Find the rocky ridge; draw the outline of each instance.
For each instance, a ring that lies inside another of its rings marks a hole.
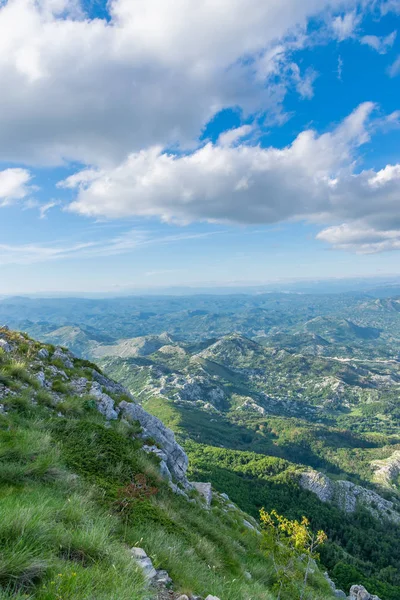
[[[382,519],[386,519],[396,523],[400,523],[400,507],[392,502],[385,499],[376,492],[353,483],[349,481],[342,480],[334,481],[322,473],[311,469],[302,473],[299,480],[299,484],[304,488],[316,494],[321,501],[334,504],[341,510],[347,513],[353,513],[360,504],[376,517]]]

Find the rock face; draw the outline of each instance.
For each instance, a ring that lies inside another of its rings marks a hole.
[[[347,513],[353,513],[356,509],[357,505],[361,505],[371,512],[376,518],[383,518],[396,523],[400,523],[400,513],[394,503],[383,498],[378,493],[348,481],[341,480],[337,481],[333,481],[323,474],[313,470],[309,470],[302,473],[299,483],[304,488],[316,494],[321,501],[333,503],[340,509]]]
[[[370,464],[375,470],[374,477],[375,481],[387,487],[391,487],[393,485],[393,481],[400,475],[400,451],[395,451],[389,458],[382,460],[377,460]]]
[[[192,485],[197,491],[204,499],[206,503],[207,507],[210,507],[212,499],[212,492],[211,483],[191,482]]]
[[[362,585],[355,585],[351,587],[350,591],[349,600],[381,600],[378,596],[370,594]]]
[[[93,369],[92,374],[93,379],[101,386],[105,388],[108,393],[123,394],[128,395],[126,396],[131,396],[129,392],[120,384],[106,377],[97,371],[98,370]]]
[[[140,406],[129,402],[123,401],[118,405],[123,417],[132,419],[130,420],[138,421],[144,430],[143,434],[147,437],[153,438],[162,448],[167,458],[166,463],[170,472],[175,479],[186,487],[190,487],[186,477],[186,473],[188,466],[188,457],[182,448],[176,441],[173,432],[169,429],[157,418],[149,414]]]
[[[90,395],[94,396],[96,398],[97,408],[101,414],[102,414],[109,420],[114,420],[118,418],[118,412],[114,406],[114,401],[111,397],[104,393],[103,393],[101,385],[97,382],[95,380],[92,384],[90,391]]]

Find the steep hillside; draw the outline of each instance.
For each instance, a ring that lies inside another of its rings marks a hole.
[[[225,495],[210,491],[210,487],[190,483],[187,477],[188,457],[163,423],[140,407],[122,386],[102,375],[95,366],[60,348],[35,342],[24,335],[0,328],[0,526],[0,599],[71,600],[172,600],[184,592],[191,597],[227,600],[274,600],[275,590],[282,587],[281,599],[300,597],[306,565],[304,554],[288,547],[284,554],[271,536],[260,532],[256,520],[244,513]],[[318,600],[334,598],[332,589],[315,564],[310,571],[305,591],[307,598]],[[283,587],[278,583],[283,571],[288,579]]]

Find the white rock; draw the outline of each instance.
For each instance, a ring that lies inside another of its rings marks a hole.
[[[139,422],[143,429],[143,434],[154,439],[162,448],[167,458],[166,462],[169,470],[174,478],[188,488],[191,488],[186,477],[186,473],[188,466],[188,458],[182,447],[176,441],[173,432],[169,429],[157,418],[149,414],[140,406],[136,404],[123,401],[119,405],[123,416]]]
[[[151,560],[143,549],[135,547],[130,549],[132,556],[142,570],[144,577],[148,580],[152,580],[157,576],[157,572],[154,567]]]
[[[218,597],[210,595],[208,595],[205,600],[221,600]]]
[[[115,411],[114,401],[111,397],[104,393],[103,394],[101,386],[98,382],[94,381],[92,384],[90,391],[90,394],[96,398],[97,407],[98,411],[102,414],[109,420],[114,420],[118,418],[118,413],[116,409]]]
[[[11,347],[10,345],[5,339],[1,338],[0,339],[0,349],[7,353],[11,352]]]
[[[45,387],[46,382],[45,377],[45,375],[43,371],[41,371],[36,374],[36,378],[39,382],[41,386],[41,387]]]
[[[364,586],[360,585],[353,585],[350,590],[349,600],[380,600],[378,597],[369,593]]]
[[[45,348],[41,348],[38,352],[37,354],[38,358],[42,359],[46,359],[49,357],[49,353],[47,349]]]

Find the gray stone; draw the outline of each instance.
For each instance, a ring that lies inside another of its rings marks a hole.
[[[36,378],[39,382],[41,386],[41,387],[45,387],[46,382],[45,375],[43,371],[41,371],[36,374]]]
[[[110,379],[97,371],[98,370],[92,369],[92,375],[93,379],[98,383],[104,388],[105,388],[108,393],[123,394],[130,396],[132,395],[120,384]]]
[[[349,600],[380,600],[376,595],[372,595],[368,592],[364,586],[360,585],[353,585],[350,589],[350,591]]]
[[[66,368],[72,369],[74,366],[73,361],[72,363],[71,356],[73,356],[65,352],[60,348],[56,348],[56,349],[52,356],[52,359],[56,359],[61,360]]]
[[[205,600],[221,600],[218,597],[210,595],[208,595]]]
[[[172,580],[167,571],[163,570],[157,570],[156,572],[156,576],[154,580],[154,583],[159,584],[157,585],[167,586],[171,584]]]
[[[176,599],[179,600],[189,600],[188,596],[184,594],[180,596]]]
[[[49,353],[47,349],[46,348],[42,348],[38,351],[37,356],[38,358],[43,360],[49,358]]]
[[[177,485],[171,481],[170,480],[168,484],[170,488],[175,494],[180,495],[184,497],[189,501],[189,498],[185,491],[184,491]]]
[[[247,580],[251,580],[252,578],[252,576],[250,572],[246,571],[244,572],[244,576]]]
[[[9,343],[5,339],[1,338],[0,339],[0,349],[7,353],[11,352],[12,349]]]
[[[210,507],[212,499],[212,492],[211,483],[194,482],[190,482],[197,492],[204,498],[207,507]]]
[[[157,576],[157,572],[154,567],[151,560],[143,549],[134,547],[131,550],[131,554],[134,559],[138,564],[141,569],[142,569],[144,577],[148,580],[152,580]]]
[[[188,457],[182,448],[176,441],[173,432],[169,429],[157,418],[149,414],[140,406],[130,402],[122,401],[119,405],[122,415],[126,418],[139,422],[143,429],[143,434],[147,437],[151,437],[160,445],[166,456],[166,463],[170,472],[175,479],[186,487],[191,487],[186,477],[186,473],[188,466]]]
[[[88,385],[89,381],[88,379],[84,377],[80,377],[71,381],[71,386],[76,394],[80,395],[84,394],[88,392]]]
[[[395,505],[390,501],[385,499],[374,491],[355,484],[349,481],[343,480],[333,481],[325,475],[319,472],[310,469],[301,474],[299,482],[302,487],[316,494],[321,501],[333,503],[340,509],[347,513],[353,513],[359,504],[368,510],[376,517],[392,521],[396,523],[400,523],[400,514],[396,509]]]
[[[98,411],[102,414],[109,420],[114,420],[118,418],[118,412],[115,408],[113,399],[102,391],[102,388],[100,384],[96,382],[93,382],[90,390],[90,394],[95,397]]]
[[[228,495],[225,493],[221,493],[220,496],[226,500],[228,501],[230,500]]]
[[[161,460],[160,463],[160,473],[163,478],[169,481],[172,481],[172,476],[167,464],[164,460]]]

